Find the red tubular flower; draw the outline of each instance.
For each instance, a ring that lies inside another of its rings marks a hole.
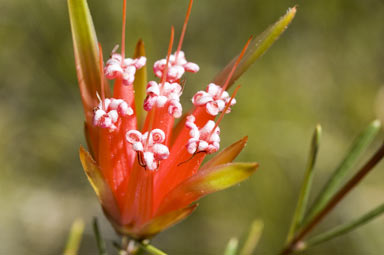
[[[161,80],[146,82],[146,60],[143,42],[139,41],[133,58],[125,58],[125,17],[126,1],[124,0],[121,55],[114,51],[104,67],[101,46],[97,47],[97,41],[89,11],[85,0],[68,0],[78,80],[85,113],[85,132],[90,153],[80,146],[80,158],[84,169],[101,203],[104,212],[118,233],[132,237],[139,240],[149,238],[166,228],[187,217],[197,206],[194,202],[205,195],[234,185],[250,176],[257,168],[257,163],[231,163],[246,144],[247,136],[225,149],[202,166],[205,155],[217,152],[220,146],[220,135],[219,122],[235,103],[234,97],[239,87],[230,96],[226,90],[233,82],[233,77],[242,73],[251,55],[247,49],[251,39],[247,43],[240,55],[228,66],[223,84],[217,81],[208,85],[206,91],[200,91],[193,97],[194,109],[183,117],[174,128],[175,118],[182,117],[182,107],[180,101],[182,91],[181,78],[185,72],[199,72],[199,65],[187,61],[181,47],[193,1],[190,2],[182,32],[176,52],[171,55],[174,33],[172,28],[167,58],[155,62],[153,69],[155,74]],[[112,94],[106,79],[114,79],[114,89]],[[144,110],[148,112],[144,121],[145,114]]]

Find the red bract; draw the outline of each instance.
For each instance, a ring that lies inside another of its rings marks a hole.
[[[182,117],[182,107],[180,101],[182,90],[181,78],[185,72],[199,72],[199,65],[187,61],[181,47],[193,1],[190,2],[182,32],[176,52],[171,55],[174,33],[172,28],[167,58],[155,62],[153,69],[155,74],[161,80],[146,82],[146,60],[143,41],[139,41],[133,58],[125,58],[125,10],[126,4],[124,0],[123,17],[122,50],[120,55],[114,51],[104,67],[101,46],[97,47],[97,41],[89,11],[85,0],[68,0],[74,46],[77,73],[85,114],[85,132],[90,154],[81,146],[80,156],[83,167],[100,200],[104,212],[118,233],[138,239],[149,238],[166,228],[188,216],[196,207],[195,201],[205,195],[231,186],[249,177],[257,169],[257,163],[231,163],[244,147],[247,140],[246,137],[225,149],[202,166],[205,155],[217,152],[220,146],[220,134],[219,123],[225,114],[229,112],[236,102],[234,97],[239,88],[238,86],[231,97],[226,90],[233,82],[233,77],[242,73],[252,55],[247,49],[250,39],[238,57],[228,65],[226,72],[218,76],[218,81],[225,75],[225,82],[210,83],[204,91],[200,91],[193,97],[194,109]],[[111,93],[106,79],[114,80],[113,94]],[[174,128],[175,118],[182,118]]]

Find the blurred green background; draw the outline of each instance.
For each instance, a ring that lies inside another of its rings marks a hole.
[[[222,148],[245,135],[249,135],[249,143],[237,161],[259,161],[259,171],[247,181],[238,186],[202,199],[198,209],[190,218],[166,231],[154,239],[155,245],[171,254],[222,254],[228,239],[233,236],[244,237],[252,220],[258,218],[265,222],[265,230],[256,254],[275,254],[282,246],[295,205],[304,169],[311,134],[316,124],[321,123],[324,130],[313,190],[317,192],[344,155],[355,136],[372,120],[377,117],[376,98],[384,79],[383,65],[384,61],[384,2],[380,0],[269,1],[265,0],[197,0],[194,5],[184,45],[189,60],[200,64],[201,71],[196,75],[187,75],[188,84],[182,97],[186,109],[194,92],[203,88],[232,57],[238,53],[249,36],[258,34],[284,14],[287,8],[298,4],[297,17],[283,36],[238,82],[243,85],[237,96],[238,103],[222,123]],[[64,247],[69,226],[76,217],[84,218],[87,224],[80,254],[97,254],[90,221],[94,215],[99,217],[103,234],[110,245],[117,237],[103,216],[95,195],[84,174],[78,158],[78,146],[85,143],[83,135],[83,112],[77,85],[66,1],[38,0],[1,0],[0,5],[0,223],[0,254],[60,254]],[[174,25],[179,36],[188,0],[128,0],[127,45],[128,54],[132,54],[136,40],[141,37],[146,44],[149,65],[165,55],[169,36],[170,26]],[[345,222],[373,208],[384,201],[384,167],[381,163],[338,207],[316,231]],[[352,233],[310,250],[304,254],[384,254],[384,219],[380,218]],[[113,47],[120,42],[121,16],[121,0],[88,0],[99,39],[103,46],[106,56]],[[372,146],[372,150],[377,147],[379,141]]]

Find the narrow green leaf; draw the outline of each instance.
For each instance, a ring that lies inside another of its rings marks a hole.
[[[264,227],[263,221],[259,220],[254,220],[252,223],[251,228],[242,250],[241,249],[240,255],[250,255],[254,254],[254,251],[258,244]]]
[[[104,241],[101,235],[101,233],[99,229],[97,218],[94,218],[93,221],[93,228],[96,241],[98,249],[99,255],[108,255],[107,251],[106,250],[106,246]]]
[[[139,130],[142,128],[146,115],[146,111],[144,111],[143,104],[144,100],[146,96],[147,76],[147,66],[145,66],[140,69],[136,71],[134,84],[135,96],[135,109],[137,121],[137,125]],[[144,44],[144,42],[140,39],[137,43],[134,55],[134,59],[142,56],[146,56]]]
[[[286,29],[291,22],[295,16],[296,12],[296,7],[288,9],[287,13],[283,16],[275,23],[267,29],[261,34],[257,37],[252,40],[230,81],[228,86],[231,86],[250,66],[269,49],[272,45]],[[224,83],[238,56],[237,56],[232,60],[227,65],[221,72],[217,74],[212,83],[223,85]]]
[[[81,243],[82,237],[84,231],[84,227],[85,225],[83,220],[81,219],[76,219],[73,223],[70,232],[66,246],[64,253],[64,255],[77,255]]]
[[[384,203],[367,213],[357,219],[345,224],[336,227],[324,233],[318,235],[308,240],[305,244],[306,248],[314,246],[322,243],[352,231],[376,218],[384,213]]]
[[[238,239],[236,238],[231,238],[228,243],[225,250],[224,255],[235,255],[237,254],[238,246]]]
[[[309,221],[320,211],[321,211],[340,187],[344,180],[347,174],[351,171],[353,166],[359,158],[368,147],[371,143],[379,131],[381,126],[380,121],[375,120],[360,134],[354,142],[352,146],[344,159],[339,166],[333,173],[313,204],[304,220],[304,225]]]
[[[229,163],[233,161],[243,149],[248,141],[248,137],[247,136],[229,146],[216,155],[201,167],[201,170],[213,167],[219,165]]]
[[[312,184],[313,177],[314,171],[314,167],[318,153],[321,135],[321,126],[317,125],[313,134],[312,141],[311,140],[310,150],[307,163],[306,172],[302,184],[297,205],[293,216],[289,232],[287,238],[286,242],[289,243],[302,222],[305,212]]]
[[[76,68],[83,103],[86,113],[92,112],[93,108],[98,104],[96,95],[96,91],[100,91],[101,86],[100,77],[100,73],[98,61],[98,52],[97,39],[91,15],[86,0],[67,0],[72,33]]]
[[[143,242],[139,242],[139,244],[140,248],[144,250],[153,255],[167,255],[166,253],[157,248],[152,245],[148,244],[150,243],[147,244]]]
[[[230,163],[221,165],[206,169],[201,170],[191,177],[182,183],[168,194],[163,201],[159,210],[160,212],[174,210],[181,207],[184,207],[204,196],[211,193],[228,188],[246,179],[257,169],[258,165],[257,163]]]

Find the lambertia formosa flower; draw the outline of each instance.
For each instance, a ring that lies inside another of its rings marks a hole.
[[[200,70],[197,64],[187,61],[185,53],[181,49],[193,1],[191,0],[177,48],[172,55],[174,32],[172,27],[167,56],[155,62],[153,70],[158,80],[147,82],[146,58],[143,41],[138,42],[133,58],[125,58],[125,40],[126,0],[123,1],[123,21],[121,50],[120,54],[114,49],[109,60],[104,65],[102,49],[98,43],[86,0],[68,0],[77,73],[85,115],[85,133],[89,152],[80,147],[80,158],[84,169],[101,203],[104,213],[119,234],[129,236],[138,240],[149,238],[191,214],[197,206],[194,202],[205,195],[234,185],[250,176],[257,169],[257,163],[231,163],[245,145],[247,138],[245,137],[220,152],[202,165],[204,158],[209,154],[216,153],[220,147],[220,131],[219,124],[225,114],[229,113],[236,103],[235,98],[239,85],[231,95],[226,91],[234,82],[272,43],[283,32],[294,16],[296,9],[290,9],[285,16],[280,19],[263,38],[255,40],[251,38],[238,56],[203,90],[197,92],[192,99],[194,107],[190,112],[184,114],[180,100],[185,82],[184,72],[196,73]],[[108,80],[114,80],[113,92],[110,91]]]

